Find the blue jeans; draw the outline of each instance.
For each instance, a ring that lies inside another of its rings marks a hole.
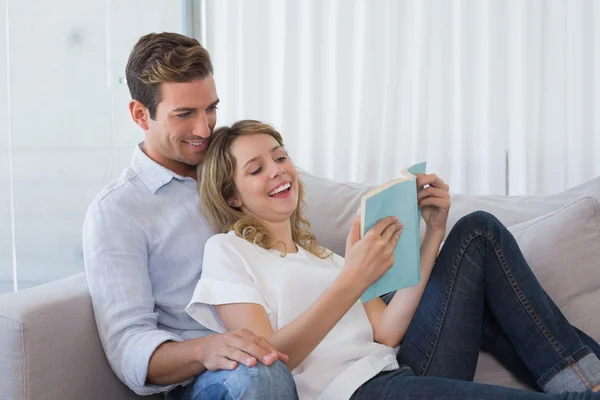
[[[406,334],[397,357],[401,369],[382,373],[361,386],[353,396],[352,400],[385,399],[578,399],[600,398],[600,393],[592,393],[590,388],[600,382],[600,346],[586,335],[572,327],[543,289],[529,267],[512,235],[497,219],[488,213],[476,212],[461,219],[450,233],[441,251],[421,301]],[[473,383],[480,348],[489,351],[522,379],[547,393],[530,392],[496,386]]]
[[[240,364],[233,370],[207,371],[196,377],[189,386],[176,388],[170,395],[174,400],[262,400],[294,400],[298,399],[293,378],[287,367],[282,362],[278,361],[270,366],[266,366],[260,363],[250,368]]]

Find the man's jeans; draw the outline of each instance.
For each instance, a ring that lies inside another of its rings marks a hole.
[[[488,213],[476,212],[461,219],[450,233],[441,251],[421,301],[406,334],[397,357],[400,364],[400,370],[382,373],[365,384],[353,395],[352,400],[381,399],[542,399],[548,398],[565,399],[600,398],[600,393],[592,393],[590,388],[600,382],[600,346],[591,338],[572,327],[543,289],[529,267],[512,235],[497,219]],[[507,367],[523,380],[548,393],[530,392],[470,382],[474,377],[480,348],[492,353]]]
[[[192,383],[184,388],[180,387],[171,392],[170,396],[176,400],[236,400],[240,399],[249,400],[293,400],[297,399],[296,389],[293,378],[287,367],[282,362],[278,361],[269,367],[260,363],[250,368],[240,364],[233,370],[207,371],[196,377]]]

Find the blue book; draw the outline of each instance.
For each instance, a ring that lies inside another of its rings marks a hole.
[[[417,203],[417,191],[415,174],[424,174],[426,169],[426,162],[422,162],[402,171],[401,177],[376,188],[364,195],[361,199],[361,235],[363,235],[381,219],[390,216],[396,216],[404,226],[394,252],[394,264],[383,276],[366,290],[361,297],[362,304],[374,298],[399,289],[417,285],[420,280],[420,250],[419,227],[421,218]]]

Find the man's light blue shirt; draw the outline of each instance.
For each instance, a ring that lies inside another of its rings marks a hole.
[[[200,208],[198,185],[195,179],[180,176],[154,162],[137,145],[130,165],[120,177],[103,189],[90,206],[85,219],[83,233],[83,247],[86,273],[101,341],[113,370],[137,394],[148,394],[167,391],[174,386],[145,385],[150,357],[157,347],[166,341],[181,341],[214,333],[204,328],[184,312],[201,274],[204,244],[214,233]]]

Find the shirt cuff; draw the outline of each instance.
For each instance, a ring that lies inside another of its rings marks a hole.
[[[123,356],[122,362],[122,373],[125,382],[133,391],[139,395],[147,395],[169,391],[178,386],[188,384],[194,379],[192,378],[180,383],[168,385],[155,385],[146,383],[150,358],[158,346],[168,341],[179,342],[183,341],[181,337],[166,331],[156,330],[137,334],[131,341],[135,344],[126,350]]]

